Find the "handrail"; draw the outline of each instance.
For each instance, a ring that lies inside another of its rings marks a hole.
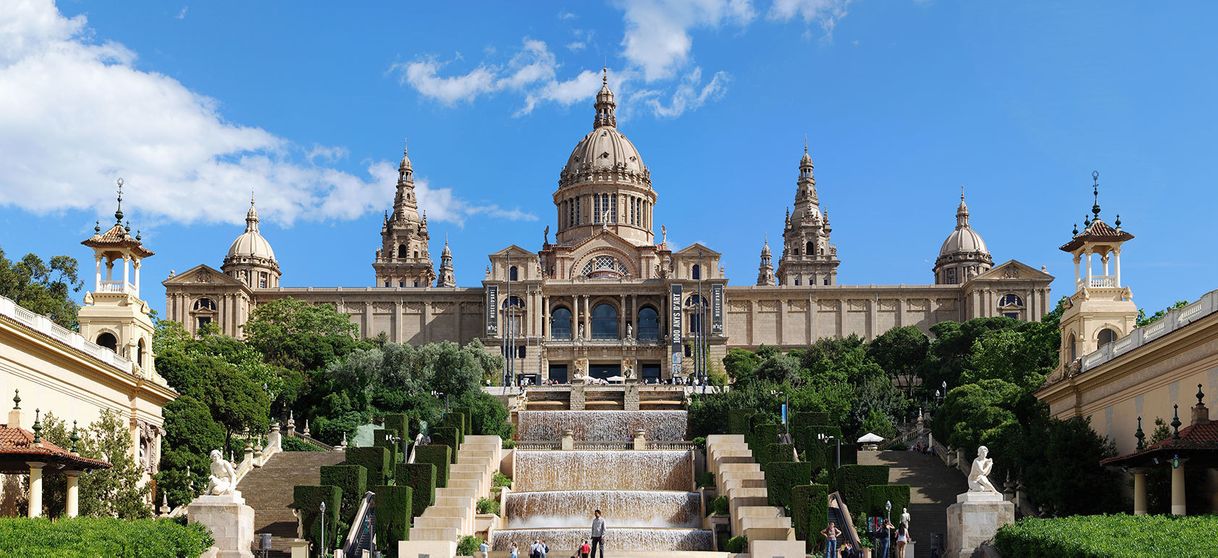
[[[375,517],[374,498],[375,494],[371,491],[367,491],[361,501],[356,513],[349,531],[343,541],[343,556],[359,556],[361,550],[371,550],[361,546],[366,532],[369,542],[374,541],[373,524]]]
[[[829,500],[829,507],[837,507],[844,523],[842,531],[848,538],[853,548],[861,548],[860,540],[848,507],[844,499],[839,492],[835,491],[828,496]]]

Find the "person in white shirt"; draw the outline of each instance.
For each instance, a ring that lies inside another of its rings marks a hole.
[[[598,548],[600,553],[600,558],[604,558],[604,543],[603,539],[605,532],[605,522],[600,509],[594,510],[594,517],[591,528],[591,538],[592,542],[590,558],[594,558],[597,554]]]

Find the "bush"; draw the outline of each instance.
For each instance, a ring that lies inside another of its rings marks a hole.
[[[742,535],[734,536],[729,539],[726,544],[726,551],[732,553],[739,554],[747,551],[748,543],[747,538]]]
[[[413,501],[413,489],[409,486],[377,486],[373,488],[375,495],[375,529],[378,546],[387,550],[390,556],[396,556],[397,541],[409,540],[409,534],[411,521],[414,516],[412,507]]]
[[[345,449],[346,459],[343,464],[350,465],[362,465],[367,471],[366,482],[375,485],[387,484],[393,477],[393,467],[397,464],[390,461],[391,453],[386,447],[374,447],[350,448]]]
[[[457,554],[460,556],[474,556],[478,551],[484,539],[474,536],[463,536],[460,540],[457,549]]]
[[[830,420],[829,413],[821,412],[799,412],[793,414],[791,423],[794,428],[813,426],[826,426],[832,424]]]
[[[446,487],[449,474],[449,468],[451,461],[450,453],[452,449],[445,445],[436,445],[421,445],[416,448],[415,463],[429,463],[435,466],[435,486],[438,488]]]
[[[472,429],[472,414],[469,408],[457,406],[451,407],[450,416],[461,416],[462,436],[473,434]]]
[[[1198,557],[1218,556],[1218,538],[1213,536],[1218,529],[1218,515],[1176,517],[1159,515],[1132,516],[1128,515],[1076,516],[1051,519],[1029,518],[1001,528],[994,539],[995,546],[1004,558],[1026,558],[1052,556],[1059,558],[1134,558],[1147,556]]]
[[[394,465],[404,460],[403,453],[403,441],[400,440],[395,443],[390,441],[390,436],[398,436],[397,430],[376,429],[373,433],[373,447],[382,447],[389,451],[390,455],[390,464]]]
[[[768,464],[765,473],[769,503],[771,506],[786,507],[791,505],[792,487],[799,485],[808,485],[811,481],[812,469],[811,464],[803,462],[775,461]]]
[[[780,425],[771,423],[757,425],[753,429],[751,435],[746,434],[746,441],[753,453],[755,457],[763,456],[766,449],[769,444],[777,443],[779,440]]]
[[[764,461],[757,460],[762,463],[762,468],[765,469],[769,463],[791,461],[794,454],[794,446],[790,444],[770,444],[764,447]]]
[[[718,496],[712,500],[710,507],[711,514],[718,515],[723,515],[725,516],[729,514],[729,499],[725,496]]]
[[[384,416],[383,425],[383,429],[396,431],[403,440],[403,444],[412,440],[415,433],[411,431],[409,417],[401,413],[389,413]]]
[[[467,434],[482,435],[496,435],[506,440],[512,438],[513,428],[508,410],[505,404],[497,397],[481,390],[475,390],[462,395],[459,399],[461,412],[466,413]]]
[[[321,447],[297,437],[283,436],[281,440],[281,446],[283,451],[288,452],[315,452],[328,451]]]
[[[864,506],[863,510],[867,512],[869,516],[885,516],[886,512],[885,504],[890,501],[892,505],[892,518],[899,518],[903,508],[909,508],[911,486],[902,484],[884,484],[867,486],[864,493]]]
[[[697,480],[697,487],[715,487],[715,480],[713,472],[706,471],[706,472],[699,473]]]
[[[792,430],[792,440],[800,453],[804,453],[815,447],[834,447],[837,445],[831,440],[827,440],[826,437],[834,437],[838,439],[842,438],[841,429],[835,426],[811,425],[796,425]]]
[[[836,471],[833,489],[841,494],[848,505],[859,511],[863,511],[861,507],[865,504],[865,491],[868,486],[875,485],[883,485],[888,483],[889,467],[881,465],[844,465]]]
[[[515,440],[508,438],[504,438],[502,442],[502,449],[511,449],[515,448]]]
[[[829,469],[832,465],[831,461],[833,456],[829,455],[835,450],[822,443],[813,443],[805,449],[799,451],[802,460],[809,463],[812,467],[814,471],[821,471]],[[797,444],[797,450],[799,449]]]
[[[436,482],[436,466],[431,463],[405,463],[399,465],[396,470],[395,479],[396,485],[400,487],[410,487],[412,491],[412,509],[413,517],[417,517],[422,514],[425,509],[434,503]]]
[[[807,541],[806,551],[812,552],[820,545],[823,538],[819,533],[828,523],[828,502],[829,486],[821,484],[808,484],[793,487],[791,491],[791,516],[797,539]]]
[[[292,507],[298,511],[303,530],[303,538],[312,542],[315,547],[332,548],[339,537],[339,530],[334,528],[339,520],[339,511],[342,500],[342,490],[335,486],[298,486],[294,487]],[[322,516],[320,512],[320,505],[323,501],[326,505],[325,521],[326,531],[326,539],[323,544],[321,537]]]
[[[496,488],[505,487],[511,488],[512,483],[512,479],[498,471],[495,471],[493,475],[492,482],[492,486]]]
[[[360,465],[335,465],[320,467],[320,483],[324,486],[338,486],[342,492],[342,500],[340,518],[347,526],[351,525],[360,502],[366,492],[367,482],[367,469]]]
[[[456,455],[460,445],[460,434],[457,426],[440,426],[432,429],[431,438],[431,444],[441,444],[450,448],[450,458],[455,461]]]
[[[0,556],[11,557],[53,556],[59,558],[93,558],[102,556],[120,558],[175,558],[181,556],[199,556],[214,543],[211,534],[200,525],[183,525],[167,519],[122,520],[114,518],[78,518],[60,518],[53,522],[44,518],[0,518]]]
[[[480,498],[476,505],[478,514],[489,514],[500,515],[500,504],[499,500],[490,498]]]
[[[448,427],[455,428],[455,439],[459,447],[463,441],[466,429],[468,428],[467,423],[467,418],[465,414],[452,410],[440,421],[438,428],[433,429],[433,433],[441,428]]]
[[[750,420],[753,414],[752,412],[746,409],[732,409],[728,411],[727,424],[727,434],[737,434],[748,435],[751,429]]]

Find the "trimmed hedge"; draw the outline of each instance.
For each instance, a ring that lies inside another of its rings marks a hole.
[[[821,484],[807,484],[793,487],[791,491],[791,513],[793,525],[798,539],[806,541],[806,551],[813,552],[820,545],[823,539],[819,532],[828,524],[828,502],[829,486]]]
[[[804,462],[775,461],[768,464],[765,471],[768,499],[770,506],[786,507],[791,505],[792,486],[807,485],[811,482],[812,469],[811,464]]]
[[[813,447],[818,446],[823,448],[828,447],[835,447],[835,443],[829,439],[829,441],[822,439],[822,436],[831,436],[841,440],[842,434],[840,428],[834,426],[812,425],[798,425],[793,428],[792,433],[792,440],[801,454],[807,452]]]
[[[746,537],[742,535],[734,536],[727,540],[725,550],[728,552],[738,554],[746,552],[748,547],[748,542]]]
[[[1077,516],[1049,519],[1028,518],[999,529],[994,541],[995,546],[1004,558],[1037,558],[1050,556],[1058,558],[1140,558],[1148,555],[1178,557],[1218,557],[1218,517],[1213,515],[1176,517],[1161,515],[1112,515],[1108,516]]]
[[[888,484],[889,467],[882,465],[844,465],[836,471],[833,489],[841,494],[848,506],[861,512],[865,503],[865,491],[868,486]]]
[[[399,413],[389,413],[384,416],[383,427],[386,430],[392,430],[397,431],[402,438],[404,443],[413,440],[414,434],[418,432],[416,428],[413,432],[410,426],[410,421],[407,415]]]
[[[431,440],[431,444],[442,444],[447,446],[451,449],[450,453],[450,457],[454,463],[455,461],[458,449],[459,451],[461,436],[457,426],[440,426],[432,429]]]
[[[391,456],[390,449],[383,447],[374,446],[372,447],[354,447],[345,449],[346,461],[342,464],[351,465],[362,465],[367,471],[366,480],[367,484],[376,485],[387,484],[393,476],[393,468],[396,463],[390,461]]]
[[[473,414],[471,409],[464,407],[457,407],[455,406],[451,408],[450,414],[458,414],[462,416],[463,424],[462,434],[465,436],[473,434],[473,426],[472,421]]]
[[[892,505],[892,518],[898,518],[894,523],[898,523],[903,508],[908,508],[912,491],[910,485],[899,484],[867,485],[864,494],[864,510],[870,516],[885,516],[886,511],[885,504],[890,501]]]
[[[93,558],[103,556],[121,558],[175,558],[181,556],[199,556],[215,542],[210,533],[200,525],[183,525],[168,519],[123,520],[112,518],[60,518],[53,522],[45,518],[0,518],[0,557],[15,557],[53,556],[57,558]]]
[[[303,526],[303,538],[312,542],[315,548],[333,548],[339,537],[339,529],[335,529],[339,519],[339,511],[342,499],[342,490],[336,486],[303,486],[299,485],[294,487],[292,507],[298,510],[300,520]],[[322,545],[320,503],[326,503],[325,531],[327,544]]]
[[[393,465],[402,462],[404,459],[402,451],[402,441],[395,443],[390,443],[389,436],[398,436],[397,430],[376,429],[373,433],[373,447],[385,447],[390,453],[390,460]]]
[[[415,463],[429,463],[435,466],[435,486],[438,488],[446,487],[449,475],[449,467],[451,463],[451,448],[445,445],[430,444],[432,445],[421,445],[416,448]]]
[[[841,465],[854,465],[858,464],[857,453],[858,455],[858,445],[853,443],[851,444],[841,444]]]
[[[781,426],[773,423],[767,423],[754,426],[750,436],[746,433],[746,440],[747,444],[755,456],[762,455],[766,448],[769,444],[778,443],[780,430]]]
[[[790,444],[784,444],[772,443],[764,447],[764,461],[758,460],[762,465],[763,470],[767,470],[766,468],[769,463],[790,461],[794,454],[794,446]]]
[[[801,459],[811,465],[814,471],[826,470],[831,468],[833,464],[831,462],[834,456],[832,455],[833,449],[821,443],[814,443],[805,449],[800,451]],[[797,450],[799,449],[797,444]]]
[[[431,463],[405,463],[397,466],[395,480],[397,486],[408,486],[413,490],[412,507],[413,518],[422,514],[425,509],[434,503],[436,483],[436,466]]]
[[[324,486],[338,486],[342,492],[342,501],[340,515],[341,520],[347,525],[351,525],[358,507],[367,487],[367,469],[360,465],[345,464],[345,465],[320,466],[320,484]]]
[[[458,445],[464,442],[464,436],[468,428],[468,416],[453,409],[446,414],[440,422],[439,427],[452,427],[457,429],[456,438]],[[439,429],[433,429],[434,432]]]
[[[728,412],[728,422],[727,433],[745,435],[749,434],[751,430],[750,423],[753,413],[744,409],[730,409]]]
[[[379,547],[387,550],[388,556],[396,556],[397,546],[396,541],[409,540],[411,521],[414,516],[412,511],[413,497],[412,487],[406,486],[377,486],[373,488],[375,495],[374,500],[376,509],[375,518],[375,532]]]

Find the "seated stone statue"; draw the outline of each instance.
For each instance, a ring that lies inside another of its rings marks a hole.
[[[982,445],[978,449],[977,456],[972,465],[968,478],[969,492],[998,492],[988,479],[988,476],[992,470],[993,460],[988,457],[988,448]]]
[[[211,461],[209,483],[206,493],[210,495],[223,495],[232,494],[236,492],[237,475],[235,469],[231,463],[223,459],[222,453],[218,450],[211,450],[210,455]]]

